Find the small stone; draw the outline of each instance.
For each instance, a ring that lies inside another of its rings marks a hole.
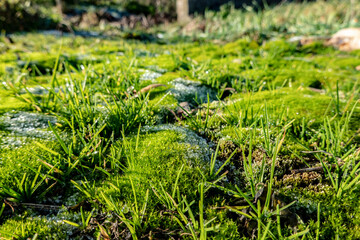
[[[191,112],[191,108],[189,102],[181,102],[180,104],[179,102],[179,107],[177,109],[177,113],[176,111],[177,116],[182,117],[184,114],[184,116],[188,116]]]
[[[330,45],[340,49],[340,50],[345,51],[349,51],[356,50],[360,49],[360,28],[347,28],[339,31],[333,35],[331,39],[327,42],[327,45]]]

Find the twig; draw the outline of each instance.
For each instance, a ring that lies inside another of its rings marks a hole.
[[[164,107],[171,113],[172,113],[177,121],[181,121],[181,120],[176,114],[173,110],[168,107]]]
[[[15,211],[13,207],[10,203],[5,200],[4,199],[5,204],[7,204],[12,210],[13,213]]]
[[[290,171],[293,173],[311,172],[323,172],[324,170],[325,169],[321,166],[319,167],[305,168],[301,169],[297,169]],[[335,168],[337,165],[332,163],[331,168]],[[338,163],[338,167],[339,166],[343,165],[343,163]]]
[[[69,210],[74,210],[84,203],[85,202],[80,202],[80,203],[73,206],[48,205],[44,204],[27,203],[11,202],[4,200],[5,203],[11,207],[14,212],[14,208],[12,207],[17,207],[22,206],[34,209],[38,209],[55,210],[59,210],[64,207]]]
[[[15,206],[15,207],[20,206],[28,207],[31,208],[36,209],[40,209],[57,210],[62,208],[62,206],[56,205],[48,205],[42,204],[26,203],[17,203],[13,202],[12,205],[11,205],[8,203],[10,206]],[[67,207],[65,208],[69,208],[71,207]]]

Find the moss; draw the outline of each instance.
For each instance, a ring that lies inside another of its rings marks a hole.
[[[276,57],[281,57],[293,55],[296,51],[296,44],[288,42],[289,41],[283,40],[272,40],[274,41],[269,41],[264,44],[261,48],[261,50],[263,50],[262,54],[265,56]]]
[[[355,68],[360,65],[360,59],[346,55],[338,55],[332,54],[334,57],[329,58],[329,56],[317,56],[313,58],[313,62],[321,66],[334,70],[347,70],[351,72],[355,72]]]
[[[5,221],[0,227],[0,238],[5,239],[15,238],[18,239],[26,239],[33,238],[36,234],[36,238],[41,239],[74,239],[72,235],[78,230],[74,227],[62,221],[66,220],[78,223],[81,221],[81,217],[79,213],[70,213],[66,211],[62,210],[57,214],[51,214],[47,216],[35,216],[34,213],[28,212],[22,213],[22,216],[16,216]],[[76,237],[76,239],[80,239],[80,237]]]
[[[23,101],[16,97],[11,93],[8,91],[0,90],[0,114],[3,113],[14,110],[30,110],[30,104]]]
[[[156,57],[143,57],[141,60],[141,65],[145,67],[148,66],[156,66],[161,69],[164,69],[171,72],[176,70],[180,67],[182,67],[181,62],[177,62],[172,55],[166,54],[161,55]]]
[[[152,110],[156,110],[156,109],[164,107],[168,107],[172,108],[177,105],[178,102],[174,96],[170,94],[162,94],[156,96],[152,99],[148,103]]]
[[[355,74],[355,68],[353,64],[342,67],[337,66],[336,61],[329,60],[329,57],[318,57],[314,58],[302,57],[297,57],[291,56],[283,58],[271,57],[269,56],[262,59],[258,58],[253,59],[247,64],[243,61],[240,66],[244,70],[238,75],[246,80],[255,83],[262,82],[266,88],[281,87],[285,86],[294,87],[304,86],[322,88],[335,88],[337,82],[341,82],[341,89],[350,88],[354,85]],[[351,61],[349,58],[345,61]]]
[[[152,128],[148,128],[148,133],[140,136],[138,148],[134,153],[133,157],[127,161],[128,168],[121,177],[115,177],[113,181],[115,180],[117,187],[122,192],[114,191],[114,188],[102,188],[106,195],[117,197],[123,201],[129,201],[129,198],[132,194],[130,179],[134,182],[136,192],[142,200],[144,198],[146,190],[154,187],[158,189],[162,186],[168,192],[172,192],[179,170],[183,167],[178,184],[180,192],[190,198],[194,195],[196,187],[193,183],[198,181],[202,178],[200,172],[204,170],[209,161],[209,150],[205,140],[197,136],[192,132],[183,128],[166,125],[162,125]],[[129,140],[133,143],[127,151],[134,151],[136,138],[134,137]],[[156,202],[153,195],[152,204]]]
[[[40,161],[38,161],[39,158],[36,154],[47,157],[46,161],[50,164],[56,163],[50,160],[52,159],[48,153],[36,144],[35,141],[30,138],[26,138],[10,136],[3,135],[0,143],[1,148],[0,153],[0,186],[9,186],[16,183],[15,178],[21,179],[24,173],[26,173],[29,175],[36,175],[31,169],[37,169],[41,165],[42,165]],[[60,146],[56,143],[52,141],[36,140],[49,147],[47,148],[52,149],[55,151],[60,151]],[[4,143],[2,141],[17,141],[20,146],[14,147],[4,147]]]
[[[151,118],[151,121],[156,124],[162,124],[172,122],[175,120],[175,117],[171,111],[175,112],[177,107],[178,102],[176,98],[172,95],[168,93],[166,94],[159,94],[149,101],[149,105]]]
[[[199,130],[203,136],[220,143],[219,161],[223,162],[236,150],[234,157],[223,170],[228,172],[226,181],[217,183],[232,188],[232,183],[237,183],[241,190],[249,191],[248,179],[244,173],[241,145],[245,146],[245,155],[248,154],[249,135],[253,133],[253,171],[256,179],[260,179],[261,161],[265,158],[265,173],[263,183],[269,178],[270,159],[261,122],[269,128],[269,144],[274,145],[276,134],[281,133],[285,123],[296,119],[288,130],[276,163],[277,188],[289,201],[298,200],[293,211],[301,217],[310,215],[298,229],[305,230],[309,225],[311,233],[316,234],[316,206],[318,201],[328,208],[332,203],[333,188],[324,185],[328,180],[327,176],[319,174],[290,174],[290,169],[304,167],[302,159],[313,164],[319,164],[314,159],[302,152],[314,147],[315,135],[321,130],[324,117],[335,117],[336,107],[336,86],[339,82],[340,111],[348,103],[344,101],[351,96],[357,100],[356,83],[360,73],[355,68],[359,65],[358,52],[342,53],[317,42],[301,46],[282,40],[268,41],[261,45],[254,41],[242,39],[224,44],[201,42],[176,43],[171,45],[148,44],[132,41],[75,37],[59,37],[35,34],[13,35],[15,42],[10,49],[1,48],[0,69],[4,81],[10,81],[23,93],[23,87],[49,86],[53,66],[62,41],[62,61],[73,65],[66,74],[62,62],[56,76],[61,86],[56,86],[65,107],[58,111],[67,112],[66,106],[70,104],[63,91],[72,87],[75,82],[84,87],[87,96],[77,99],[98,106],[105,105],[104,98],[111,104],[113,99],[127,101],[133,93],[151,84],[158,83],[166,85],[152,90],[147,103],[146,124],[153,125],[141,128],[139,139],[133,135],[111,137],[112,127],[120,126],[118,120],[114,120],[106,138],[92,143],[91,148],[102,149],[101,153],[94,152],[104,163],[92,169],[94,163],[86,163],[87,157],[82,158],[72,179],[96,182],[95,199],[105,205],[92,204],[97,208],[107,212],[114,209],[104,201],[104,196],[111,196],[129,217],[134,200],[132,181],[139,206],[145,201],[146,190],[149,189],[149,201],[143,222],[147,233],[156,229],[168,229],[172,231],[180,229],[172,217],[164,217],[164,208],[152,188],[172,193],[179,169],[183,167],[178,185],[180,194],[185,195],[190,202],[194,200],[194,216],[198,218],[198,200],[197,184],[209,173],[209,159],[212,151],[206,141],[185,128]],[[57,152],[62,150],[56,143],[37,137],[24,137],[10,131],[2,124],[0,128],[0,162],[0,186],[12,186],[15,177],[21,177],[23,173],[34,174],[28,167],[35,169],[41,164],[33,152],[41,154],[47,159],[47,154],[33,142],[38,141]],[[217,217],[213,224],[221,224],[220,231],[208,234],[209,238],[239,239],[245,235],[246,227],[236,214],[223,209],[232,198],[218,189],[211,188],[206,194],[205,214],[207,219]],[[344,226],[358,230],[359,221],[354,204],[360,193],[354,191],[351,199],[345,199],[341,209],[323,208],[321,226],[328,224],[321,233],[324,238],[334,235],[335,226]],[[14,216],[4,222],[2,230],[18,234],[21,224],[25,226],[26,237],[31,237],[38,227],[40,237],[57,232],[46,219],[32,218],[24,213],[23,218]],[[0,114],[13,110],[30,109],[30,105],[15,97],[12,91],[0,90]],[[188,101],[194,111],[194,118],[181,120],[179,124],[187,128],[176,127],[175,118],[169,109],[176,112],[177,104],[182,101]],[[77,201],[80,192],[66,182],[66,191],[54,190],[55,198],[47,198],[47,202],[66,200]],[[28,60],[41,67],[43,75],[20,68]],[[353,114],[353,122],[345,136],[352,136],[358,128],[359,108]],[[234,88],[225,100],[213,101],[225,87]],[[358,234],[341,227],[340,234],[357,238]],[[25,144],[15,148],[9,141],[16,139]],[[206,106],[208,92],[211,102],[208,118]],[[109,225],[119,219],[108,215],[106,219]],[[48,156],[50,160],[62,165],[64,161]],[[154,77],[141,78],[146,70]],[[86,133],[86,141],[91,141],[93,135]],[[359,137],[355,136],[352,144],[359,143]],[[347,213],[357,217],[352,220],[346,217]],[[141,101],[135,101],[131,107],[136,108]],[[89,122],[102,122],[94,117]],[[59,226],[58,230],[62,233],[67,230]],[[121,237],[126,238],[128,233],[126,229]],[[134,117],[135,122],[139,122],[139,115]],[[78,81],[70,82],[70,76]],[[36,98],[41,99],[41,91]],[[198,102],[193,100],[197,94]],[[287,234],[293,231],[284,230]]]
[[[167,84],[171,82],[173,80],[180,77],[181,75],[178,73],[173,72],[169,72],[164,74],[155,80],[159,83]]]
[[[215,218],[215,222],[213,222],[213,226],[217,224],[221,224],[219,231],[213,232],[209,232],[208,235],[208,239],[240,239],[244,239],[246,238],[242,238],[242,234],[239,231],[238,226],[238,222],[228,216],[230,215],[227,210],[218,210],[223,207],[215,205],[207,209],[206,214],[207,219],[211,219]]]
[[[322,177],[319,173],[315,172],[305,172],[303,173],[291,174],[283,176],[283,177],[281,180],[281,184],[284,184],[285,186],[304,187],[311,185],[315,185],[322,181]]]
[[[303,54],[326,54],[333,53],[334,51],[333,47],[329,47],[325,46],[323,42],[317,41],[315,41],[304,45],[299,48],[299,51]]]
[[[245,54],[248,54],[256,51],[259,47],[258,43],[254,41],[251,41],[243,39],[239,39],[239,40],[232,42],[229,43],[220,48],[220,51],[222,51],[222,54],[226,56],[227,55],[232,55],[237,56]]]
[[[321,210],[322,226],[320,229],[320,235],[323,239],[327,239],[337,235],[343,239],[352,239],[356,236],[358,236],[358,231],[360,222],[358,214],[359,208],[358,199],[353,197],[358,194],[358,190],[339,199],[333,199],[332,195],[336,194],[332,188],[326,185],[319,184],[315,186],[311,185],[306,187],[300,187],[284,188],[280,191],[285,198],[296,199],[296,203],[290,208],[297,211],[298,216],[305,222],[313,220],[315,223],[317,212],[317,204],[320,203]]]
[[[232,96],[231,99],[236,101],[235,103],[231,103],[227,106],[230,112],[234,112],[238,109],[244,108],[245,105],[249,106],[255,112],[264,109],[265,105],[270,116],[275,117],[283,116],[283,118],[288,120],[295,119],[300,119],[304,118],[308,120],[311,120],[317,123],[321,123],[325,115],[332,116],[334,113],[334,105],[332,105],[332,98],[316,92],[302,88],[297,89],[283,88],[282,89],[270,91],[264,91],[251,94],[237,94]]]

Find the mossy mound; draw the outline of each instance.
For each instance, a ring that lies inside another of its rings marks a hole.
[[[151,188],[162,189],[171,193],[177,182],[180,192],[190,197],[195,193],[196,187],[193,183],[198,181],[202,178],[201,172],[205,171],[209,166],[211,150],[205,139],[198,136],[193,132],[184,128],[171,125],[159,125],[154,127],[143,127],[143,133],[138,138],[135,136],[128,141],[129,146],[124,146],[124,141],[120,141],[119,145],[114,144],[116,150],[120,145],[124,151],[134,151],[130,153],[132,157],[124,160],[128,168],[120,175],[115,175],[108,181],[112,182],[116,178],[117,188],[122,190],[119,192],[110,187],[103,186],[98,190],[103,192],[105,195],[115,197],[122,201],[132,198],[135,190],[137,196],[141,199],[144,198],[146,190]],[[132,181],[136,189],[133,190],[130,182]],[[150,201],[153,205],[155,196],[151,195],[153,199]],[[130,149],[137,145],[135,151]]]
[[[46,216],[37,216],[35,213],[30,211],[23,213],[21,217],[18,216],[7,220],[3,223],[0,229],[0,236],[5,239],[12,238],[17,238],[21,239],[34,238],[34,236],[41,239],[72,239],[73,234],[75,234],[79,231],[73,226],[64,222],[63,220],[71,221],[77,223],[81,223],[81,215],[77,213],[71,213],[62,208],[59,213]]]
[[[251,111],[255,114],[263,115],[265,112],[265,108],[271,119],[275,119],[281,116],[282,119],[287,120],[297,119],[298,120],[304,118],[308,121],[311,121],[318,124],[323,121],[324,116],[333,116],[335,107],[333,100],[331,97],[303,88],[296,89],[286,88],[270,91],[263,91],[255,93],[233,95],[230,99],[226,107],[230,114],[236,115],[241,111]]]
[[[29,138],[25,138],[10,136],[1,136],[2,138],[0,142],[1,143],[0,158],[0,186],[13,186],[18,185],[14,178],[22,179],[24,173],[31,177],[30,178],[36,174],[38,167],[42,165],[37,154],[47,156],[50,164],[54,164],[55,162],[50,160],[51,158],[49,154],[43,149],[36,144],[36,142],[46,145],[50,148],[54,149],[55,151],[59,151],[60,149],[59,145],[53,141],[46,141],[38,139],[36,140]],[[6,147],[3,146],[7,143]]]
[[[16,97],[11,93],[7,91],[1,90],[0,91],[0,114],[14,110],[28,110],[31,108],[30,104],[23,101]]]
[[[0,43],[0,74],[4,82],[0,87],[0,192],[3,199],[19,205],[29,199],[32,204],[54,204],[57,210],[64,204],[76,213],[65,216],[66,220],[77,221],[72,215],[79,215],[80,206],[87,210],[96,209],[89,228],[76,227],[70,238],[98,237],[102,225],[111,238],[185,238],[193,233],[193,238],[199,238],[202,231],[207,231],[207,238],[222,239],[254,238],[259,225],[262,231],[268,226],[273,238],[287,237],[294,233],[309,229],[308,238],[316,238],[317,220],[317,203],[321,203],[319,225],[330,225],[320,229],[320,239],[328,237],[338,228],[341,236],[358,236],[353,230],[359,227],[358,218],[345,218],[346,213],[352,214],[359,209],[353,204],[359,195],[357,177],[360,170],[352,171],[358,166],[359,126],[360,107],[354,103],[359,99],[358,80],[359,52],[344,53],[316,42],[303,46],[282,39],[264,41],[243,39],[228,43],[188,42],[164,45],[116,39],[97,39],[36,34],[11,35],[14,43]],[[15,214],[7,204],[0,231],[12,231],[17,236],[32,237],[38,231],[39,237],[50,234],[61,238],[68,229],[49,220],[63,215],[22,205]],[[302,220],[291,226],[285,215],[280,212],[281,224],[276,217],[276,203],[279,199],[280,208],[294,201],[287,216]],[[271,178],[274,182],[271,197],[272,206],[263,211],[264,187]],[[19,183],[24,175],[24,185],[31,186],[38,171],[40,187],[27,197]],[[251,201],[257,207],[261,205],[261,223],[242,215],[241,211],[258,216],[252,209],[247,207]],[[336,179],[353,184],[347,191],[336,193]],[[10,187],[23,191],[15,198],[5,190]],[[330,173],[321,172],[322,161],[331,167]],[[348,165],[336,165],[337,161],[351,159]],[[343,209],[332,207],[344,199]],[[61,47],[59,66],[54,68]],[[48,120],[53,126],[54,132],[48,131]],[[49,192],[42,194],[49,185],[53,185]],[[35,115],[31,110],[42,111]],[[25,230],[21,236],[21,225]],[[51,115],[57,115],[58,122]],[[348,230],[339,226],[349,226]],[[283,199],[274,198],[281,195]]]

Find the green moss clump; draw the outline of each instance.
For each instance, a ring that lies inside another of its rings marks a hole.
[[[230,55],[236,56],[246,54],[248,54],[256,51],[259,47],[258,43],[254,41],[251,41],[243,39],[241,39],[237,40],[237,41],[229,43],[225,45],[219,50],[223,52],[222,54],[221,52],[222,56],[226,55]]]
[[[266,105],[269,115],[275,118],[281,116],[285,119],[289,120],[294,119],[300,119],[304,118],[308,120],[311,120],[317,123],[322,123],[324,116],[332,116],[333,114],[334,105],[331,104],[332,98],[310,90],[305,89],[301,89],[282,88],[282,89],[270,91],[263,91],[255,93],[250,93],[245,95],[241,94],[232,95],[231,99],[236,101],[234,103],[230,103],[226,108],[235,114],[240,109],[244,109],[246,106],[255,113],[260,111],[261,115]]]
[[[143,66],[156,66],[161,69],[164,69],[171,72],[176,70],[180,67],[181,67],[180,63],[177,63],[172,55],[166,54],[161,55],[156,57],[153,56],[149,57],[143,57],[141,60]]]
[[[167,84],[173,80],[180,77],[181,75],[179,73],[170,72],[163,74],[163,75],[156,79],[156,82],[164,84]]]
[[[37,216],[33,213],[27,211],[23,212],[21,216],[15,216],[12,218],[6,220],[0,227],[0,239],[32,239],[36,234],[38,239],[70,239],[73,234],[76,234],[77,230],[75,227],[64,222],[63,220],[66,220],[80,224],[81,220],[81,216],[80,213],[72,213],[65,211],[62,208],[59,213],[41,217]],[[74,239],[80,239],[79,237]]]
[[[262,53],[266,56],[277,57],[281,57],[293,55],[296,51],[297,47],[296,44],[283,40],[276,40],[272,41],[269,41],[264,44],[261,48],[264,52]]]
[[[173,121],[170,119],[174,119],[174,115],[170,112],[176,110],[178,102],[176,98],[172,95],[167,93],[168,94],[157,94],[154,98],[150,100],[148,104],[150,109],[151,109],[150,113],[152,121],[158,124],[168,123]]]
[[[334,49],[331,47],[329,47],[325,46],[323,42],[317,41],[315,41],[308,44],[306,44],[300,47],[299,51],[303,54],[328,54],[334,52]]]
[[[14,110],[30,110],[30,104],[23,101],[19,99],[14,96],[10,92],[2,90],[0,90],[0,114],[3,113]]]
[[[49,154],[35,143],[35,141],[28,138],[23,138],[19,137],[17,138],[12,136],[12,141],[19,141],[22,146],[13,148],[4,148],[0,140],[0,146],[2,146],[0,152],[0,186],[8,186],[12,185],[16,183],[15,178],[21,179],[24,173],[26,173],[29,175],[35,175],[35,172],[28,168],[37,169],[41,164],[37,157],[34,153],[45,156],[50,156],[45,160],[53,159]],[[39,141],[46,145],[49,149],[53,149],[55,151],[60,151],[60,147],[57,143],[50,141]],[[49,160],[49,164],[54,164],[55,162]],[[3,139],[5,139],[7,135],[3,135]]]
[[[136,137],[131,137],[129,148],[124,151],[132,151],[132,157],[125,162],[128,166],[121,177],[117,176],[110,180],[111,183],[116,185],[117,189],[121,189],[120,192],[111,187],[101,187],[104,194],[116,197],[122,201],[128,201],[133,195],[130,180],[134,182],[136,194],[139,195],[139,199],[143,198],[147,189],[163,187],[167,192],[171,192],[175,184],[177,176],[181,168],[182,168],[178,185],[180,192],[190,198],[193,197],[196,189],[194,182],[199,182],[202,177],[199,171],[204,171],[209,162],[209,155],[210,151],[206,141],[187,129],[168,125],[161,125],[148,128],[149,133],[141,135],[138,141],[138,149],[135,148],[136,141]],[[149,202],[156,203],[154,199]],[[125,144],[120,141],[119,144]]]

